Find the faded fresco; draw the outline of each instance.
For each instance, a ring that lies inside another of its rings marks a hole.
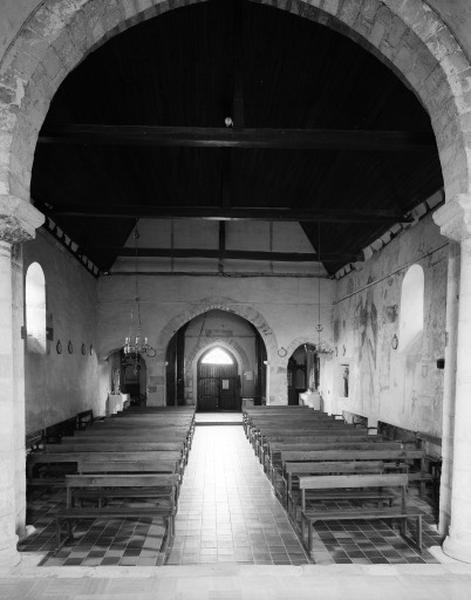
[[[441,436],[442,420],[443,370],[436,361],[444,357],[445,335],[447,245],[428,216],[411,230],[406,231],[366,262],[361,271],[354,271],[339,281],[337,297],[333,311],[333,327],[335,348],[332,393],[337,411],[344,410],[368,417],[370,421],[379,420],[408,429]],[[400,331],[401,297],[402,282],[409,266],[419,264],[424,271],[424,309],[423,328],[405,348],[401,346]],[[343,390],[342,374],[348,364],[349,375],[348,398]]]

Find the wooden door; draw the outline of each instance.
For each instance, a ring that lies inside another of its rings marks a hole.
[[[199,411],[240,410],[240,387],[236,364],[230,365],[222,365],[202,364],[200,363],[198,369],[198,402],[197,406]]]

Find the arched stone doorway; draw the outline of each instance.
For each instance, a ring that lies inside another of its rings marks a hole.
[[[226,311],[214,308],[198,315],[182,325],[172,337],[167,346],[165,365],[166,379],[166,405],[197,405],[199,384],[199,367],[201,359],[212,349],[219,348],[231,355],[238,368],[240,398],[247,402],[260,405],[266,401],[267,385],[266,386],[267,375],[266,371],[267,351],[264,340],[258,329],[249,321],[233,311]]]
[[[3,542],[0,548],[0,563],[17,562],[15,523],[21,528],[24,521],[24,489],[21,472],[16,466],[23,461],[23,427],[20,416],[24,409],[24,391],[15,383],[24,377],[20,343],[13,334],[18,320],[11,312],[11,305],[21,306],[22,290],[19,278],[12,286],[12,274],[21,261],[16,255],[12,266],[11,244],[31,238],[44,219],[29,203],[29,189],[33,157],[38,133],[51,99],[63,79],[89,52],[120,31],[169,9],[185,5],[183,1],[170,4],[159,0],[136,4],[122,0],[112,5],[85,0],[74,2],[64,0],[51,6],[44,4],[31,14],[4,56],[0,68],[2,99],[0,107],[0,203],[6,224],[2,229],[1,268],[5,283],[1,311],[6,316],[0,351],[5,360],[0,387],[5,406],[5,434],[1,447],[8,476],[4,486],[5,506],[11,507],[2,522]],[[394,0],[373,0],[367,3],[353,3],[348,0],[300,0],[292,3],[276,2],[279,7],[340,30],[368,48],[391,66],[414,90],[429,112],[436,137],[444,175],[447,204],[440,212],[437,220],[445,234],[458,241],[471,237],[464,223],[470,211],[470,187],[469,116],[471,100],[467,94],[469,63],[447,27],[427,4],[420,0],[399,3]],[[447,370],[453,371],[455,349],[448,348]],[[454,377],[449,376],[448,403],[454,398]],[[449,444],[451,425],[447,425],[444,434]],[[459,370],[467,368],[464,362],[459,364]]]
[[[314,344],[305,343],[297,347],[288,359],[287,375],[288,393],[288,405],[299,405],[299,394],[309,390],[313,391],[318,390],[320,381],[320,361]]]

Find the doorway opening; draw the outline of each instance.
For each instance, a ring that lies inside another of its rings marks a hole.
[[[144,358],[139,354],[124,355],[124,353],[121,353],[121,374],[122,390],[124,394],[129,394],[131,405],[138,406],[146,406],[147,368]]]
[[[240,392],[241,386],[237,363],[233,355],[227,350],[220,347],[214,347],[204,354],[198,362],[197,373],[197,411],[240,411],[241,407],[241,397]]]
[[[220,309],[212,309],[193,318],[177,330],[168,343],[166,357],[166,406],[189,405],[196,405],[199,410],[216,410],[215,401],[211,401],[212,408],[201,408],[206,402],[199,403],[201,376],[211,379],[216,371],[229,374],[229,378],[237,376],[237,393],[231,388],[235,395],[231,403],[234,408],[227,408],[229,391],[224,389],[224,399],[220,410],[240,410],[242,405],[260,405],[265,403],[267,383],[267,352],[264,341],[255,326],[246,319],[234,313]],[[217,385],[208,381],[206,385]]]
[[[309,390],[314,391],[318,390],[320,378],[320,363],[318,354],[315,345],[307,343],[299,346],[293,353],[289,359],[287,372],[288,384],[288,405],[299,405],[299,394]]]

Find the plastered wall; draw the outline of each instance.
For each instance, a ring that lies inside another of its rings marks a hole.
[[[446,238],[441,237],[430,216],[416,226],[404,232],[381,251],[365,263],[362,270],[353,272],[338,282],[333,311],[333,328],[336,353],[331,361],[332,383],[329,392],[338,411],[343,409],[366,416],[373,422],[381,420],[410,430],[419,431],[441,438],[442,426],[443,371],[437,367],[437,360],[445,356],[445,321],[448,247]],[[401,306],[401,288],[407,267],[415,263],[421,265],[424,271],[424,325],[422,335],[405,350],[401,345],[399,326]],[[349,365],[349,398],[343,397],[342,388],[343,365]]]
[[[248,319],[257,327],[267,347],[268,361],[268,401],[274,403],[287,403],[286,370],[290,352],[283,351],[291,347],[291,353],[301,342],[315,342],[315,325],[317,321],[318,291],[318,280],[314,278],[294,277],[230,277],[177,275],[167,276],[140,275],[138,284],[144,333],[158,352],[155,358],[146,360],[148,371],[148,402],[161,405],[165,398],[165,357],[168,341],[181,326],[200,314],[215,307]],[[100,278],[98,283],[99,353],[103,359],[112,351],[122,346],[124,335],[128,335],[131,319],[131,313],[135,308],[135,276],[118,275]],[[321,317],[325,327],[323,335],[327,339],[331,339],[331,307],[335,282],[321,278]],[[169,330],[169,323],[174,325]]]
[[[98,406],[97,378],[96,291],[96,280],[47,233],[39,232],[36,240],[24,244],[23,248],[24,270],[25,274],[30,262],[37,261],[44,270],[46,285],[46,305],[48,326],[52,327],[54,339],[48,340],[46,354],[32,353],[26,350],[25,355],[26,427],[27,433],[40,429],[74,416],[79,411],[92,408],[97,412]],[[73,353],[68,352],[68,341],[72,341]],[[56,352],[59,339],[62,346],[62,353]],[[85,354],[81,353],[84,344]]]

